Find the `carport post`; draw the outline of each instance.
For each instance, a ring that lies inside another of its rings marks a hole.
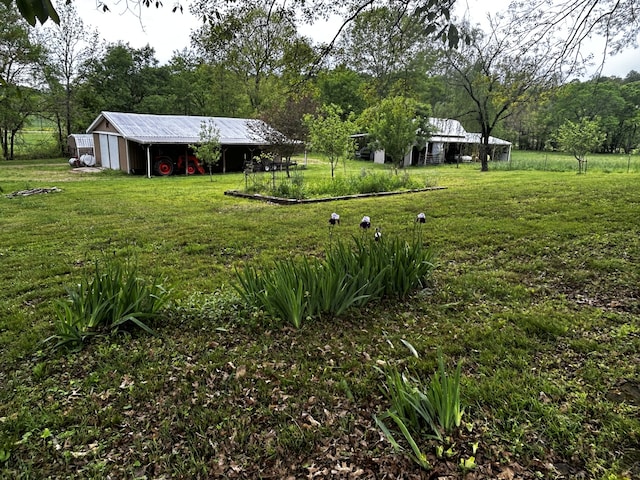
[[[189,163],[188,150],[188,146],[185,146],[185,176],[189,176],[188,169]]]
[[[223,174],[227,173],[226,172],[226,148],[223,148],[222,151],[223,170]]]
[[[147,178],[151,178],[151,160],[150,149],[151,145],[147,145],[146,150],[147,148]]]

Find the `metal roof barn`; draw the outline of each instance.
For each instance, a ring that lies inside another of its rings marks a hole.
[[[420,148],[415,144],[403,159],[403,166],[446,163],[455,163],[461,161],[471,161],[476,155],[481,143],[481,133],[468,133],[457,119],[432,118],[428,121],[434,128],[434,132],[424,147]],[[495,137],[489,137],[490,155],[492,159],[509,161],[512,143]],[[377,163],[385,163],[388,159],[383,150],[372,152],[367,155]],[[357,140],[361,150],[369,150],[365,145],[366,134],[351,135]],[[359,158],[364,158],[361,153]]]
[[[201,142],[200,133],[203,125],[212,124],[217,128],[222,152],[221,171],[241,171],[244,163],[249,161],[270,143],[260,134],[269,128],[263,121],[251,119],[196,116],[144,114],[116,112],[102,112],[88,128],[86,132],[93,135],[98,162],[105,168],[125,170],[131,173],[145,173],[150,177],[152,172],[161,175],[179,173],[181,169],[188,174],[197,172],[190,167],[193,162],[197,167],[198,161],[188,146]],[[166,167],[158,167],[163,160]],[[168,166],[169,159],[174,166]]]

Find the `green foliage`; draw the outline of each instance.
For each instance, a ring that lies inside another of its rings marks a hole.
[[[364,132],[368,135],[371,148],[375,150],[383,150],[392,160],[396,168],[402,167],[404,158],[414,145],[423,146],[431,134],[432,128],[428,122],[428,108],[420,105],[414,100],[399,96],[384,99],[378,104],[365,110],[359,119],[359,124]]]
[[[344,121],[342,117],[343,112],[341,108],[335,105],[331,104],[322,106],[319,110],[318,115],[314,116],[307,114],[304,117],[304,122],[309,130],[310,141],[312,150],[327,156],[331,165],[331,175],[333,179],[335,169],[340,159],[350,158],[355,151],[355,142],[350,136],[354,131],[354,125],[350,116]]]
[[[338,65],[335,69],[320,72],[317,81],[320,92],[320,97],[323,104],[333,104],[338,106],[341,110],[347,114],[352,113],[359,115],[364,109],[366,105],[363,96],[364,77],[361,74],[342,65]]]
[[[16,5],[23,18],[32,26],[36,26],[36,19],[43,25],[49,18],[53,21],[59,23],[59,18],[54,6],[50,0],[15,0]],[[14,0],[3,0],[3,3],[8,7]]]
[[[346,177],[339,177],[329,181],[319,181],[307,186],[306,191],[312,196],[336,196],[385,192],[389,192],[408,189],[416,189],[423,188],[430,185],[430,181],[424,178],[406,173],[403,175],[394,175],[389,171],[386,172],[374,171],[362,169],[359,175],[350,175]]]
[[[199,136],[200,142],[196,145],[190,145],[190,147],[193,151],[195,156],[206,165],[217,165],[221,157],[220,132],[214,122],[211,120],[209,121],[202,121],[200,128]]]
[[[392,420],[412,450],[411,458],[423,468],[431,468],[419,443],[426,439],[443,440],[443,435],[451,435],[460,424],[463,413],[460,402],[460,363],[452,375],[445,370],[442,354],[438,354],[438,369],[428,382],[415,373],[411,374],[408,370],[402,373],[395,367],[387,366],[384,371],[385,380],[383,390],[390,403],[390,408],[383,414],[375,418],[377,424],[396,450],[403,450],[402,446],[396,441],[391,431],[384,422],[388,418]],[[418,354],[409,342],[403,341],[416,356]]]
[[[300,328],[304,319],[321,317],[322,315],[339,316],[352,306],[361,307],[370,301],[384,298],[403,298],[419,287],[424,286],[434,267],[434,254],[432,249],[425,248],[416,238],[411,244],[400,238],[386,238],[379,240],[369,237],[353,238],[354,246],[339,240],[329,246],[324,260],[313,257],[298,259],[289,258],[275,262],[271,267],[261,269],[251,266],[236,271],[236,289],[246,303],[258,309],[263,309],[273,316],[290,323],[296,328]]]
[[[579,172],[583,172],[583,166],[586,161],[586,156],[600,147],[605,138],[605,134],[601,130],[598,120],[591,120],[584,118],[576,123],[569,121],[565,122],[559,129],[555,137],[561,150],[572,154],[579,163]]]
[[[324,197],[334,197],[358,194],[365,194],[417,189],[433,186],[435,182],[425,176],[411,175],[406,172],[402,175],[395,175],[390,171],[376,171],[361,169],[360,174],[343,176],[327,180],[306,181],[300,172],[294,171],[290,178],[279,179],[274,189],[273,183],[265,174],[249,175],[246,184],[246,191],[252,193],[261,193],[284,198],[294,198],[298,199]]]
[[[64,347],[80,348],[90,338],[96,335],[124,329],[131,325],[136,326],[151,334],[155,334],[145,321],[155,318],[166,305],[169,299],[169,292],[158,282],[149,283],[140,277],[135,267],[110,260],[103,268],[98,262],[92,275],[86,275],[78,285],[68,289],[69,300],[59,301],[56,308],[55,334],[45,341],[56,341],[55,348]]]
[[[444,361],[441,353],[438,358],[438,369],[434,374],[429,385],[427,392],[427,402],[432,410],[437,423],[440,429],[447,435],[452,433],[454,429],[460,426],[463,411],[460,401],[460,387],[461,363],[458,364],[454,373],[450,374],[445,370]]]

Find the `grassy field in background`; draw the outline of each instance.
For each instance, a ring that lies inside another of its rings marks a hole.
[[[58,152],[57,142],[55,136],[55,130],[52,128],[44,129],[34,125],[33,127],[22,130],[17,134],[14,143],[14,158],[19,159],[47,158],[61,154]]]
[[[617,480],[640,478],[640,177],[636,155],[628,175],[623,159],[591,158],[587,175],[577,175],[574,165],[545,171],[514,168],[519,162],[544,160],[544,156],[515,151],[511,172],[491,162],[492,172],[480,172],[477,163],[408,169],[446,190],[307,205],[281,206],[224,196],[224,190],[243,188],[243,174],[146,179],[109,171],[93,174],[72,173],[65,160],[0,162],[0,393],[0,478],[438,478],[577,478]],[[298,255],[324,255],[329,241],[328,218],[333,211],[342,215],[335,237],[359,236],[358,223],[364,214],[387,235],[413,235],[415,215],[423,210],[428,216],[423,240],[438,251],[438,265],[431,284],[403,302],[383,302],[336,319],[326,318],[297,330],[241,305],[233,289],[234,269]],[[78,282],[99,261],[112,257],[134,260],[143,274],[164,276],[176,299],[164,317],[151,324],[159,337],[135,332],[96,339],[79,353],[50,352],[41,342],[53,332],[54,302],[65,297],[65,287]],[[408,365],[427,375],[434,371],[439,349],[450,366],[461,361],[465,427],[446,446],[452,454],[438,459],[434,445],[428,448],[433,471],[423,471],[403,454],[394,452],[372,420],[388,407],[381,391],[380,364]],[[302,174],[309,183],[329,176],[329,165],[311,158]],[[6,194],[31,187],[59,187],[62,192],[7,199]],[[355,161],[337,169],[337,175],[384,167]],[[476,466],[469,473],[457,465],[473,456]],[[400,341],[409,341],[421,355],[418,360]]]
[[[490,165],[497,170],[532,170],[561,172],[566,171],[577,171],[577,161],[573,155],[557,152],[545,152],[519,151],[512,151],[512,162],[494,162]],[[592,154],[587,156],[587,171],[607,173],[640,173],[640,157],[637,153],[632,155],[624,154]]]

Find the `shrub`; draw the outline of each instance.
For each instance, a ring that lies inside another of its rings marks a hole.
[[[55,349],[63,346],[78,348],[90,337],[108,332],[124,329],[132,324],[154,335],[153,330],[144,322],[156,316],[169,300],[169,292],[158,282],[147,282],[138,275],[137,268],[115,261],[110,261],[103,268],[98,262],[92,275],[85,275],[78,285],[68,289],[68,301],[59,301],[56,307],[55,334],[45,341],[56,341]]]

